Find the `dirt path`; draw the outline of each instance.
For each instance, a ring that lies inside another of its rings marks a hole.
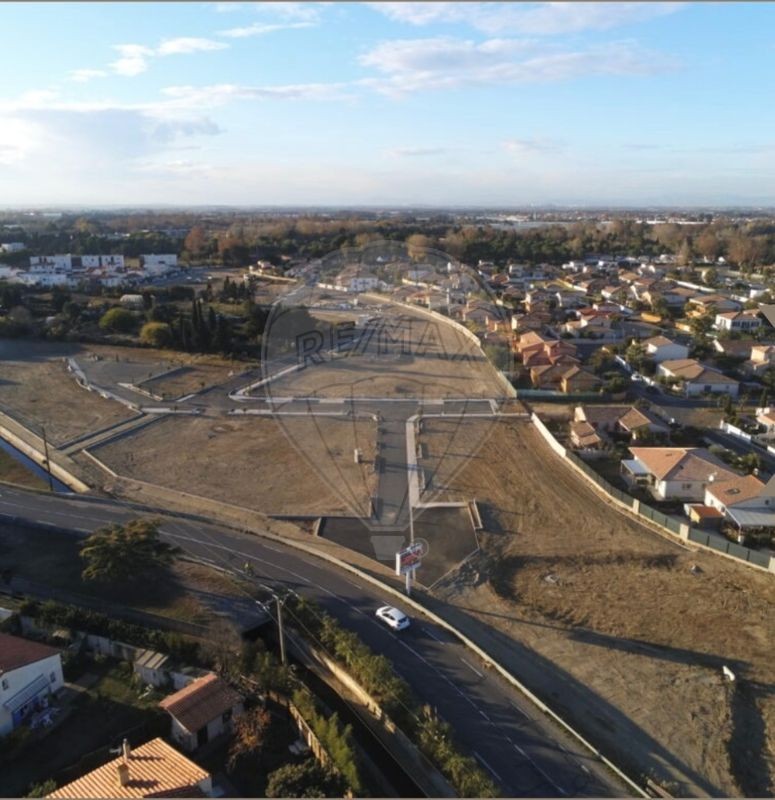
[[[678,794],[767,795],[773,790],[773,738],[775,734],[775,665],[771,659],[775,632],[775,581],[769,576],[710,554],[692,552],[647,530],[606,503],[552,451],[530,424],[505,420],[493,429],[471,421],[459,428],[454,420],[428,419],[421,439],[430,450],[424,468],[435,469],[434,482],[446,488],[448,498],[477,497],[487,527],[480,558],[444,584],[437,594],[508,634],[566,673],[569,679],[546,688],[548,697],[574,714],[574,683],[582,684],[599,696],[601,713],[576,720],[595,741],[604,742],[624,763],[640,765],[641,773],[652,771]],[[723,681],[720,668],[727,663],[739,676],[733,687]]]

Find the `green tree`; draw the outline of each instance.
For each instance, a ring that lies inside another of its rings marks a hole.
[[[317,763],[314,759],[310,758],[300,764],[287,764],[270,773],[266,789],[266,797],[274,798],[341,797],[347,789],[342,778],[332,771],[324,768]]]
[[[104,331],[120,333],[129,333],[134,329],[136,321],[135,317],[131,312],[126,309],[116,307],[109,310],[102,316],[99,322],[99,327]]]
[[[135,519],[123,525],[113,524],[98,530],[85,539],[80,549],[80,556],[86,565],[82,572],[83,580],[102,583],[135,581],[146,576],[156,568],[168,566],[173,560],[179,549],[160,540],[157,521],[145,519]]]
[[[140,339],[141,343],[154,347],[160,348],[169,347],[172,342],[172,330],[169,324],[161,322],[149,322],[143,325],[140,334]]]

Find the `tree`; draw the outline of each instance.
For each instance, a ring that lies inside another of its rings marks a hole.
[[[172,342],[172,330],[169,324],[161,322],[149,322],[142,326],[140,334],[140,341],[144,344],[154,347],[161,348],[170,346]]]
[[[208,241],[206,237],[204,229],[200,226],[194,226],[187,235],[184,242],[184,248],[190,259],[195,259],[203,257],[206,253],[208,245]]]
[[[693,335],[703,341],[713,328],[715,320],[715,311],[712,307],[710,310],[698,316],[691,318],[690,325]]]
[[[703,278],[705,284],[710,287],[717,287],[719,284],[719,278],[718,271],[712,267],[706,270],[705,270]]]
[[[158,522],[147,519],[134,519],[124,525],[112,524],[96,531],[85,540],[80,549],[80,556],[86,565],[82,573],[83,580],[104,583],[134,581],[146,576],[154,569],[170,565],[179,549],[159,540]]]
[[[229,771],[233,770],[240,758],[244,756],[254,756],[260,753],[266,738],[267,733],[271,724],[271,715],[266,709],[258,707],[245,712],[234,721],[234,735],[229,751],[229,755],[227,764]]]
[[[266,796],[270,798],[332,797],[343,795],[347,788],[340,776],[328,769],[322,767],[311,757],[300,764],[287,764],[270,773],[266,789]]]
[[[112,308],[105,313],[101,318],[99,322],[99,327],[103,330],[111,332],[124,333],[128,333],[132,331],[135,325],[135,317],[131,312],[126,309],[120,308]]]

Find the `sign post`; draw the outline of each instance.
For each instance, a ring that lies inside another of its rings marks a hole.
[[[407,596],[411,596],[411,583],[415,571],[421,564],[422,557],[426,551],[426,545],[424,541],[412,541],[408,546],[396,553],[396,575],[405,577],[406,585],[405,589]]]

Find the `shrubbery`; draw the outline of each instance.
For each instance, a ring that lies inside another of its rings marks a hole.
[[[461,797],[492,797],[498,794],[497,788],[484,773],[473,758],[463,755],[456,747],[449,724],[441,720],[427,707],[418,702],[407,683],[395,673],[388,659],[374,653],[352,632],[342,628],[334,618],[324,612],[313,602],[291,595],[286,602],[286,607],[297,622],[335,658],[343,663],[351,674],[382,707],[388,715],[418,746],[423,753],[434,763],[450,782]]]
[[[27,601],[22,606],[20,613],[31,618],[40,625],[52,627],[56,626],[79,630],[141,647],[160,650],[188,662],[197,660],[198,644],[177,634],[153,629],[114,619],[98,612],[50,601],[40,603],[36,601]]]

